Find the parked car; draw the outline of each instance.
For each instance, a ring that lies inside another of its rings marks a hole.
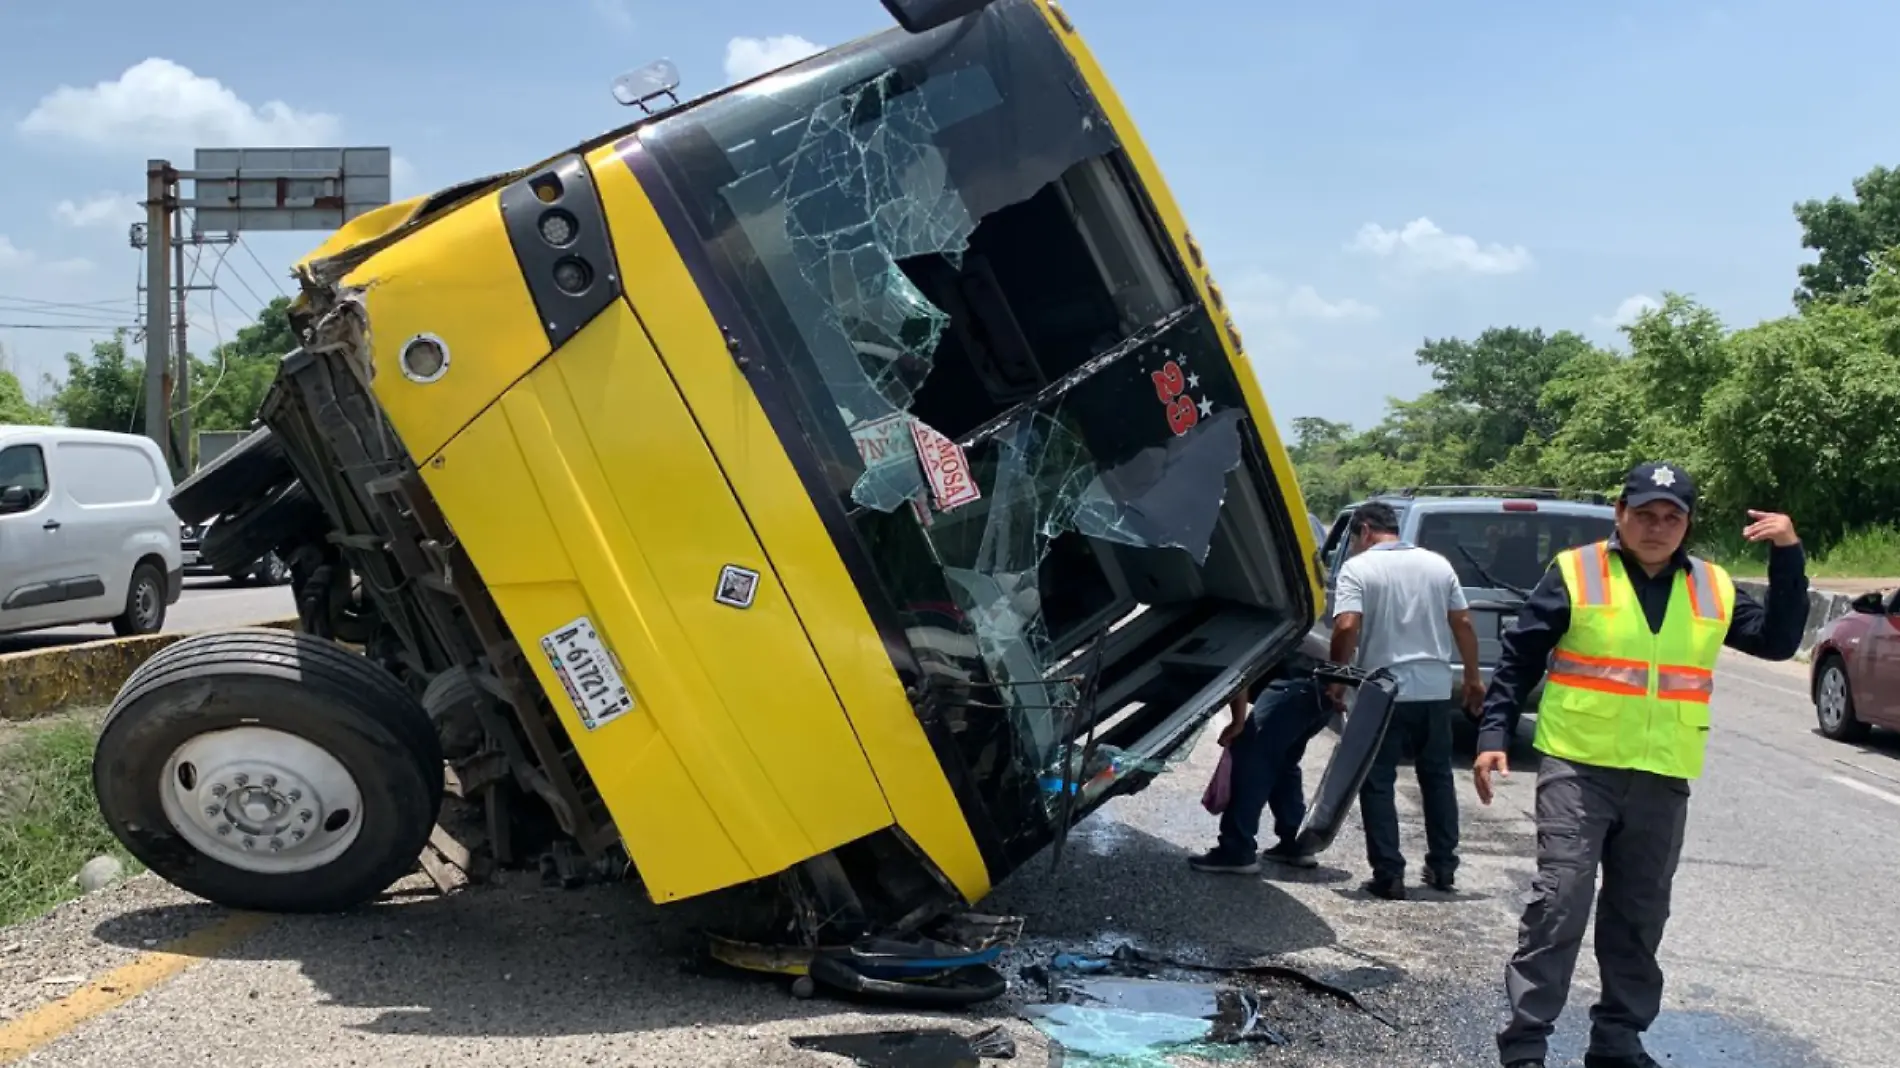
[[[178,521],[166,502],[174,484],[156,444],[143,436],[59,427],[0,425],[0,634],[109,621],[118,635],[150,634],[163,628],[168,608],[182,593],[182,560]]]
[[[220,574],[236,583],[247,585],[277,586],[290,582],[290,568],[274,550],[266,552],[263,556],[235,569],[218,569],[201,554],[202,543],[216,521],[216,517],[197,524],[181,524],[181,545],[185,573]]]
[[[1823,627],[1811,651],[1811,690],[1821,734],[1834,740],[1853,742],[1864,739],[1874,726],[1900,731],[1900,590],[1868,592],[1853,600],[1850,612]]]
[[[1481,677],[1488,684],[1501,654],[1501,635],[1515,623],[1517,611],[1560,551],[1609,537],[1614,529],[1614,507],[1600,494],[1569,497],[1554,489],[1444,486],[1397,490],[1368,498],[1390,504],[1399,515],[1401,539],[1441,553],[1457,570],[1478,632]],[[1302,643],[1302,653],[1317,661],[1329,660],[1336,575],[1351,549],[1346,525],[1361,501],[1339,511],[1326,535],[1321,551],[1326,583],[1325,609]],[[1525,706],[1534,711],[1541,683]]]

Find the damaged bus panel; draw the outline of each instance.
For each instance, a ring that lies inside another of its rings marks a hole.
[[[485,812],[480,854],[632,876],[660,903],[720,893],[757,921],[729,945],[855,946],[856,957],[804,960],[812,977],[902,973],[887,941],[980,952],[966,909],[1111,797],[1139,789],[1183,754],[1212,715],[1290,656],[1316,613],[1320,583],[1304,502],[1217,287],[1130,122],[1065,14],[1048,0],[998,0],[914,33],[900,26],[649,117],[534,166],[388,207],[352,221],[301,264],[293,319],[303,347],[285,359],[251,437],[179,488],[172,503],[187,523],[216,518],[206,555],[278,552],[292,567],[300,631],[215,633],[170,646],[127,682],[101,739],[96,775],[102,810],[133,854],[183,888],[240,908],[331,909],[366,901],[411,868],[431,837],[444,787]]]

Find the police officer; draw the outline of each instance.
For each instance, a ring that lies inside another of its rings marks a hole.
[[[1602,995],[1594,1008],[1585,1068],[1659,1068],[1640,1042],[1659,1012],[1664,981],[1657,960],[1685,829],[1690,785],[1702,773],[1717,655],[1723,645],[1761,659],[1787,660],[1796,653],[1805,629],[1808,591],[1803,550],[1788,516],[1751,510],[1743,534],[1750,541],[1771,543],[1766,606],[1736,588],[1726,570],[1685,552],[1696,498],[1694,482],[1679,465],[1648,462],[1633,469],[1617,502],[1615,534],[1608,540],[1560,552],[1503,639],[1502,655],[1483,706],[1473,780],[1481,803],[1491,803],[1493,772],[1508,777],[1506,727],[1543,676],[1534,744],[1543,756],[1537,780],[1538,867],[1505,983],[1512,1016],[1498,1037],[1501,1062],[1509,1068],[1542,1068],[1553,1026],[1565,1004],[1589,915],[1599,865],[1605,874],[1595,931]]]

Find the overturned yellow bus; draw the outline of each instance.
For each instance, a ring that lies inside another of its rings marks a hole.
[[[412,869],[437,820],[447,759],[456,792],[486,805],[488,845],[504,863],[560,843],[628,867],[659,903],[724,891],[821,904],[797,936],[812,944],[913,933],[966,907],[1110,797],[1143,787],[1227,701],[1289,655],[1314,619],[1320,583],[1306,508],[1218,287],[1112,89],[1062,10],[1047,0],[888,4],[905,24],[648,117],[536,165],[381,209],[342,229],[298,267],[300,350],[286,358],[250,437],[177,489],[173,506],[187,523],[216,518],[204,556],[254,559],[271,547],[292,565],[302,631],[213,633],[171,645],[126,682],[98,744],[95,787],[111,828],[140,860],[180,887],[234,907],[326,911],[365,902]]]

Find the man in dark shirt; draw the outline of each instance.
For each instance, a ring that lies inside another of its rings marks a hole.
[[[1640,1040],[1659,1012],[1664,978],[1656,961],[1684,835],[1691,780],[1700,773],[1716,650],[1714,628],[1727,618],[1720,645],[1763,659],[1788,660],[1799,650],[1808,613],[1804,552],[1788,516],[1750,510],[1744,537],[1770,543],[1767,605],[1732,587],[1724,571],[1685,552],[1696,495],[1692,478],[1673,464],[1643,464],[1631,471],[1617,506],[1617,531],[1606,545],[1587,547],[1553,566],[1530,595],[1509,632],[1482,710],[1473,778],[1481,803],[1491,803],[1493,773],[1508,777],[1508,727],[1548,669],[1535,743],[1543,755],[1537,781],[1538,871],[1521,925],[1518,949],[1505,974],[1512,1018],[1498,1037],[1502,1063],[1513,1068],[1542,1068],[1549,1034],[1563,1008],[1589,916],[1599,864],[1605,873],[1595,929],[1602,995],[1594,1009],[1586,1068],[1658,1068]]]

